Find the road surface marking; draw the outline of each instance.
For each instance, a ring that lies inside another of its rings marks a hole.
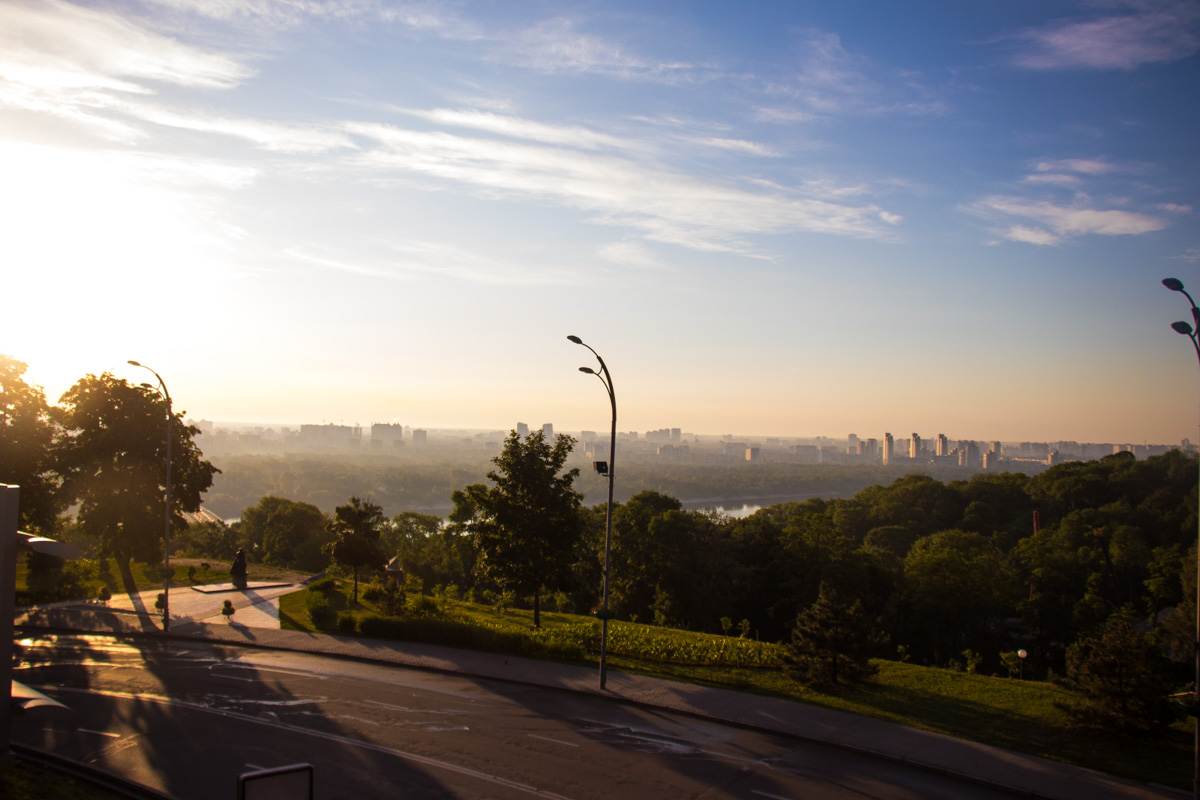
[[[527,734],[530,738],[534,738],[562,745],[578,748],[579,744],[564,741],[534,734]]]

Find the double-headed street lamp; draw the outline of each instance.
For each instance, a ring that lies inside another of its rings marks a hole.
[[[169,632],[169,624],[170,552],[171,509],[171,468],[172,420],[172,401],[162,377],[153,369],[134,360],[128,360],[129,365],[149,370],[157,378],[160,392],[166,401],[167,409],[166,417],[165,486],[165,498],[166,504],[164,530],[164,566],[163,623],[164,633]],[[150,384],[142,384],[149,388],[155,388]]]
[[[609,581],[612,523],[616,426],[617,420],[617,409],[612,380],[604,361],[596,351],[576,336],[570,335],[567,339],[589,349],[598,360],[600,367],[599,373],[589,367],[579,367],[580,372],[596,375],[605,387],[611,403],[612,415],[609,458],[608,462],[596,462],[597,471],[608,476],[608,488],[603,575],[603,596],[601,610],[595,615],[602,621],[602,630],[599,684],[601,691],[606,687],[606,658],[608,623],[613,616],[608,607],[609,595]]]
[[[1181,321],[1173,322],[1171,328],[1181,334],[1189,337],[1200,362],[1200,310],[1191,296],[1185,289],[1183,283],[1174,277],[1162,280],[1163,285],[1172,291],[1182,293],[1190,303],[1193,323]],[[1197,595],[1196,600],[1197,612],[1195,648],[1195,677],[1192,714],[1200,713],[1200,552],[1198,552],[1197,563]],[[1193,797],[1200,800],[1200,716],[1197,716],[1195,726]]]

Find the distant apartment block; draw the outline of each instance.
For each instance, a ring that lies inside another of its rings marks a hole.
[[[412,429],[412,436],[413,446],[416,448],[423,448],[427,446],[427,431],[423,429]]]
[[[544,439],[549,442],[552,442],[554,438],[554,428],[552,423],[546,423],[542,425],[542,431]]]
[[[395,424],[377,424],[372,424],[371,430],[370,441],[372,449],[392,449],[404,446],[403,425]]]
[[[339,451],[358,448],[362,442],[362,428],[358,426],[348,426],[328,424],[316,425],[301,425],[299,439],[301,446],[309,450],[324,451]]]
[[[518,435],[523,438],[529,436],[529,427],[526,423],[522,422],[518,422],[516,425],[516,431]]]

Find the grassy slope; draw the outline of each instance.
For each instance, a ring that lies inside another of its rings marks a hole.
[[[1163,737],[1154,741],[1133,740],[1070,729],[1064,713],[1054,705],[1072,700],[1071,693],[1050,683],[978,675],[887,661],[878,661],[879,674],[869,683],[832,692],[806,689],[786,678],[779,669],[674,664],[610,654],[608,662],[611,669],[780,697],[948,734],[1131,778],[1185,788],[1190,786],[1192,770],[1192,721],[1180,721]],[[476,604],[449,602],[446,611],[466,623],[527,633],[531,630],[532,612],[510,609],[504,612]],[[306,609],[304,591],[281,598],[280,617],[284,629],[315,631]],[[580,623],[587,618],[558,613],[542,613],[543,628]],[[336,609],[365,614],[377,610],[367,601],[354,608],[347,597],[334,596]],[[694,637],[699,634],[653,629],[668,636]],[[599,665],[595,654],[582,663]]]

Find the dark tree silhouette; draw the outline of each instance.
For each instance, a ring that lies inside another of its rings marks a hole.
[[[508,437],[501,455],[492,460],[499,468],[487,474],[493,487],[475,483],[456,495],[456,523],[467,527],[476,539],[480,569],[503,587],[534,598],[534,626],[540,626],[540,595],[543,588],[556,588],[568,580],[575,546],[582,533],[581,496],[572,486],[579,469],[560,472],[575,442],[570,436],[558,435],[552,447],[538,430],[523,439],[513,430]]]
[[[130,384],[107,373],[99,377],[90,374],[75,384],[62,398],[65,438],[59,453],[58,468],[64,475],[65,497],[80,504],[76,517],[83,532],[101,542],[102,550],[116,559],[127,588],[132,590],[131,558],[151,562],[161,559],[165,496],[166,402],[155,390]],[[187,525],[178,512],[199,510],[202,493],[210,487],[217,469],[205,459],[193,440],[200,429],[184,424],[182,411],[172,415],[171,530]]]
[[[861,602],[856,600],[852,605],[843,602],[832,588],[822,583],[817,601],[799,616],[784,658],[785,672],[791,678],[807,685],[838,684],[842,681],[859,681],[876,674],[877,668],[868,660],[872,649],[878,645],[880,638],[873,623],[863,611]]]
[[[337,564],[352,567],[354,576],[354,603],[358,603],[358,580],[360,567],[382,568],[386,560],[378,545],[382,528],[387,522],[379,505],[352,496],[348,503],[336,508],[334,520],[328,526],[335,539],[323,549]]]

